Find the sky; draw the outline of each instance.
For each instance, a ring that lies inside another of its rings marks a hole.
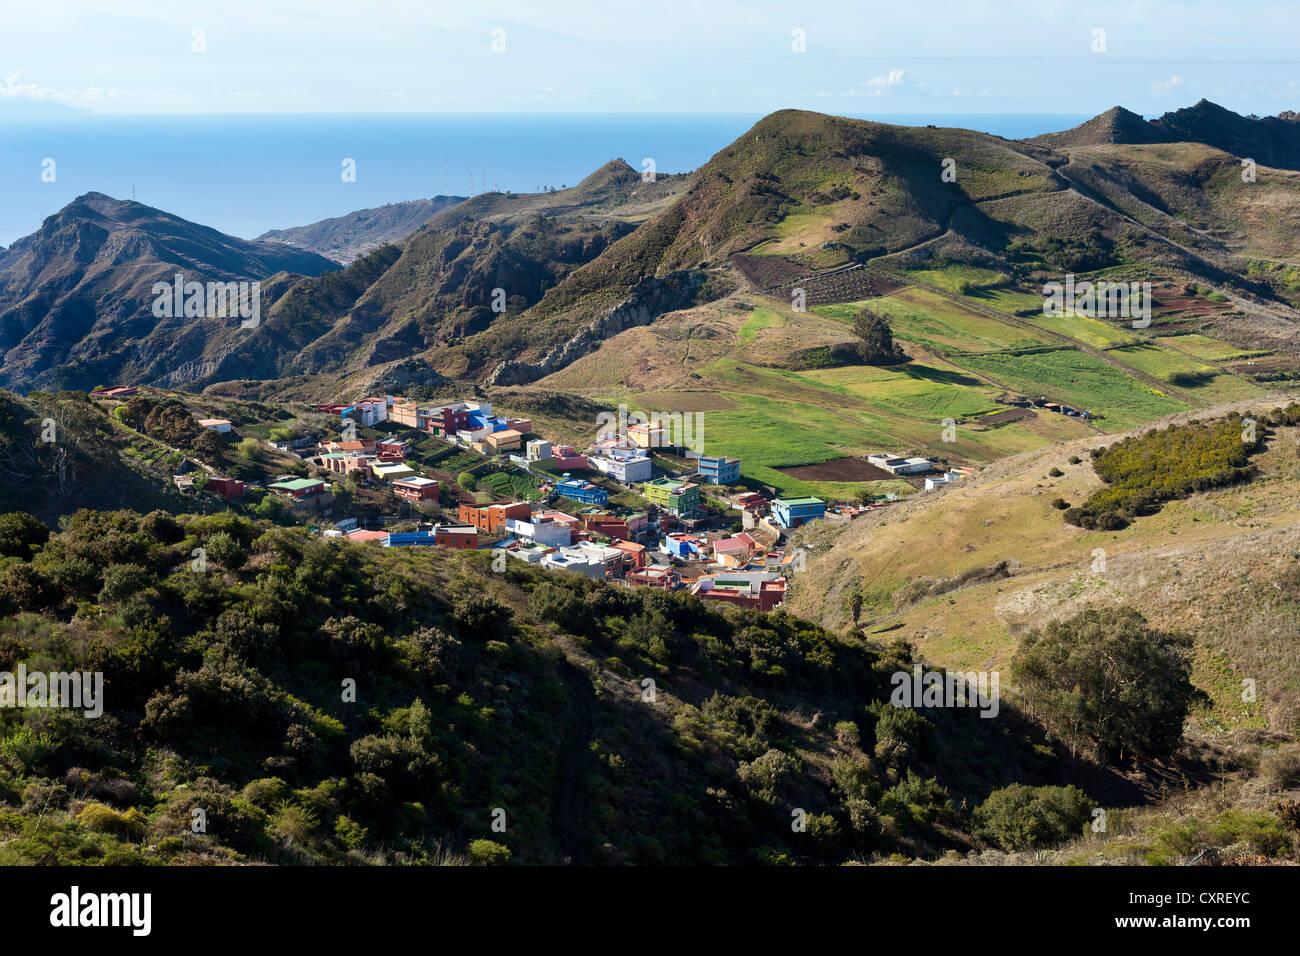
[[[988,0],[880,2],[876,0],[689,0],[475,0],[409,2],[340,0],[223,0],[217,3],[45,0],[39,3],[5,3],[0,11],[0,115],[65,111],[151,114],[449,112],[528,113],[753,112],[795,107],[852,115],[900,113],[1096,113],[1119,103],[1150,117],[1207,98],[1237,111],[1263,115],[1300,107],[1300,74],[1295,36],[1300,17],[1298,0],[1207,2],[1164,0]]]

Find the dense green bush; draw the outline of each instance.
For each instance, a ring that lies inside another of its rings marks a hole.
[[[1073,786],[1061,787],[1049,786],[1031,787],[1020,784],[1014,784],[991,793],[974,811],[975,835],[1007,852],[1053,846],[1080,835],[1091,816],[1092,803],[1084,793]]]
[[[1235,415],[1222,420],[1173,425],[1128,438],[1092,453],[1094,470],[1106,485],[1081,504],[1064,512],[1066,523],[1094,530],[1121,530],[1139,516],[1155,512],[1163,502],[1194,493],[1249,480],[1257,471],[1248,459],[1263,446],[1264,424],[1258,421],[1253,427]]]

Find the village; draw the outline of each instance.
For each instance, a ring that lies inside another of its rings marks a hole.
[[[738,458],[700,454],[673,446],[671,432],[656,420],[601,434],[585,448],[555,443],[535,433],[532,421],[494,413],[491,402],[470,399],[435,405],[386,394],[347,404],[316,404],[308,407],[332,424],[323,434],[262,439],[267,448],[295,462],[292,471],[261,482],[212,473],[202,476],[201,489],[234,504],[253,493],[274,497],[278,508],[328,538],[383,547],[425,547],[491,551],[498,571],[512,560],[631,586],[686,590],[702,598],[768,611],[784,602],[790,574],[802,568],[802,551],[791,543],[797,529],[819,521],[848,521],[898,500],[898,494],[862,494],[857,501],[833,503],[814,496],[782,497],[743,480]],[[973,472],[969,468],[943,468],[936,459],[876,453],[866,460],[881,476],[909,479],[917,491],[935,490]],[[200,418],[196,424],[230,439],[234,425],[223,418]],[[132,386],[95,390],[94,397],[123,400],[137,393]],[[372,515],[355,506],[365,497],[391,505]],[[193,476],[177,475],[177,487],[192,492]]]

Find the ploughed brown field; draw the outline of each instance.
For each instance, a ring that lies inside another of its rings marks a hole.
[[[862,481],[895,480],[897,476],[862,459],[845,457],[816,464],[775,469],[783,474],[803,481]]]
[[[1032,417],[1036,414],[1032,409],[1024,408],[1016,408],[993,414],[976,419],[974,423],[986,425],[998,425],[1016,421],[1028,417]]]

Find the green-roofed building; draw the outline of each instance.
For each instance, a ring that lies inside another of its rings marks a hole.
[[[688,514],[700,506],[700,485],[680,479],[664,477],[641,484],[641,492],[650,502],[673,514],[679,515]]]
[[[823,519],[825,514],[825,501],[814,497],[799,497],[801,498],[774,499],[771,504],[771,512],[774,522],[784,528],[797,528],[809,522]]]
[[[267,484],[268,489],[288,496],[295,499],[305,498],[323,491],[325,487],[324,481],[318,479],[296,478]]]

